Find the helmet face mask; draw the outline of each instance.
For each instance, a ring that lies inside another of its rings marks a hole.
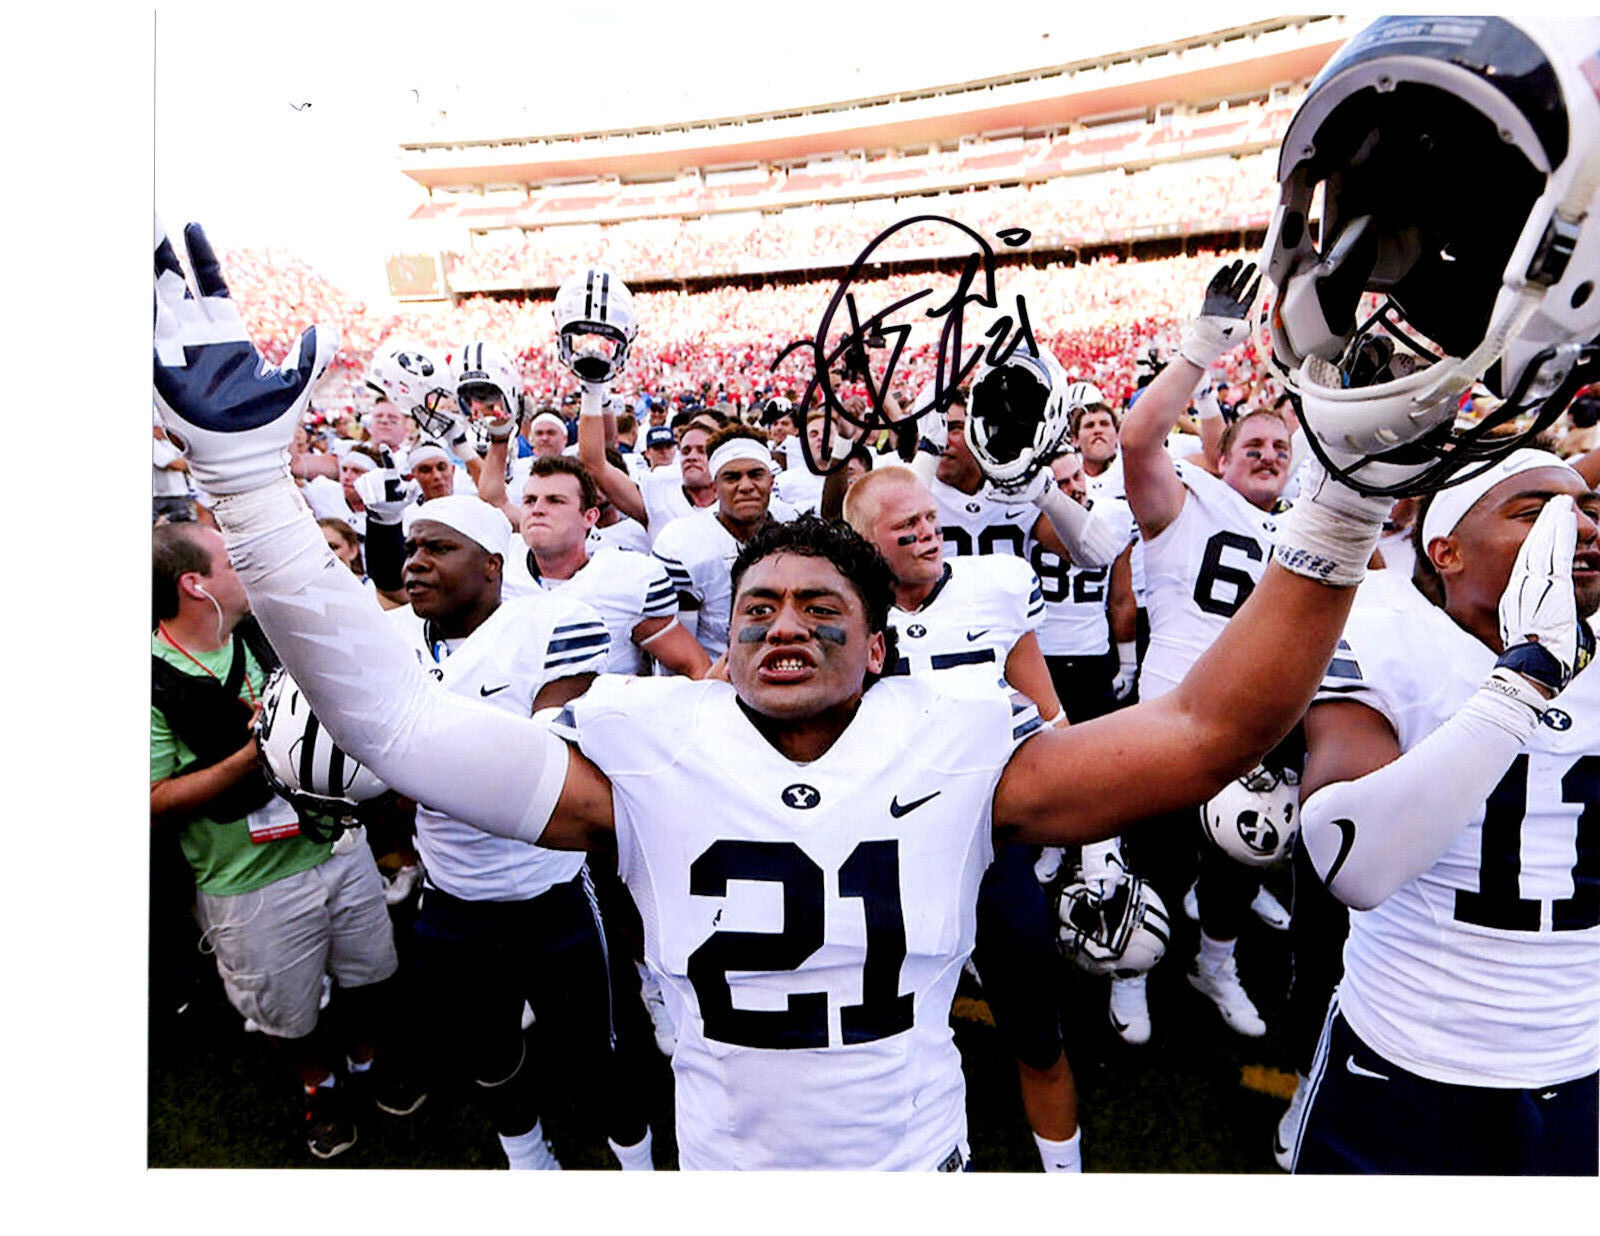
[[[1066,395],[1068,384],[1053,357],[1035,355],[1020,347],[998,365],[981,364],[973,383],[966,423],[966,443],[984,476],[999,489],[1020,489],[1033,479],[1068,436],[1069,418]]]
[[[1264,265],[1277,291],[1270,318],[1271,362],[1293,395],[1313,450],[1330,471],[1364,492],[1399,497],[1465,478],[1473,464],[1487,465],[1556,419],[1570,394],[1600,371],[1591,342],[1600,332],[1600,303],[1588,278],[1600,267],[1600,239],[1585,218],[1600,181],[1600,108],[1577,63],[1600,47],[1600,23],[1572,23],[1540,33],[1498,17],[1382,18],[1348,43],[1320,73],[1286,132],[1279,165],[1280,201],[1268,233]],[[1458,430],[1453,422],[1462,396],[1480,379],[1506,403],[1490,422]],[[1489,431],[1531,413],[1534,423],[1524,434],[1492,437]],[[1319,190],[1323,201],[1320,245],[1311,237],[1312,202]]]
[[[1057,945],[1066,958],[1090,973],[1125,978],[1148,972],[1163,956],[1171,936],[1170,921],[1158,893],[1139,877],[1130,875],[1102,900],[1081,882],[1068,883],[1062,890],[1056,905],[1061,924]]]
[[[412,339],[393,339],[386,342],[375,352],[365,380],[369,388],[410,415],[428,436],[442,437],[449,426],[451,417],[443,405],[454,390],[449,365],[424,345]]]
[[[467,344],[461,349],[455,365],[454,393],[457,404],[480,454],[487,450],[490,440],[489,427],[511,420],[515,422],[520,419],[524,406],[521,377],[511,357],[501,348],[490,342],[478,340]]]
[[[637,335],[638,323],[631,293],[621,279],[605,268],[593,267],[571,276],[558,289],[552,310],[556,326],[558,360],[585,383],[606,383],[614,381],[624,370],[630,345]]]

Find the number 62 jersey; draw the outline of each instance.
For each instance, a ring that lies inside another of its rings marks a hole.
[[[679,1038],[673,1061],[680,1164],[693,1169],[937,1169],[965,1144],[964,1083],[948,1020],[960,967],[972,948],[978,883],[992,857],[991,810],[996,783],[1015,745],[1041,725],[1032,704],[992,686],[886,678],[868,689],[851,724],[823,757],[804,765],[783,757],[752,725],[726,682],[606,677],[569,706],[558,726],[613,782],[619,872],[641,910],[649,964],[658,974]]]
[[[1458,1085],[1533,1089],[1589,1075],[1600,1066],[1600,676],[1590,669],[1558,696],[1495,788],[1435,865],[1369,911],[1351,911],[1340,1010],[1361,1039],[1389,1060],[1425,1078]],[[1348,700],[1374,709],[1390,722],[1405,753],[1427,738],[1473,694],[1495,664],[1495,653],[1402,581],[1371,579],[1363,587],[1315,703]]]

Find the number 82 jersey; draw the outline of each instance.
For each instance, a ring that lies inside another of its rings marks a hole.
[[[1036,709],[1001,690],[897,678],[872,685],[847,730],[821,758],[804,765],[787,760],[755,730],[726,683],[604,678],[570,706],[561,727],[613,783],[619,871],[642,912],[648,962],[658,974],[679,1036],[673,1062],[680,1162],[684,1168],[933,1170],[965,1141],[964,1083],[948,1019],[960,967],[972,948],[978,883],[992,856],[991,797],[1014,743],[1039,726]]]

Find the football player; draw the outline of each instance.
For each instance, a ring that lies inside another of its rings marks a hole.
[[[774,464],[762,433],[738,424],[719,431],[709,442],[709,471],[714,479],[718,505],[672,521],[655,535],[654,553],[664,564],[678,594],[679,609],[695,615],[694,638],[715,659],[727,650],[731,593],[729,570],[740,549],[769,518],[788,519],[794,512],[785,506],[773,511]]]
[[[516,592],[557,591],[586,602],[603,618],[612,642],[604,672],[630,674],[647,673],[651,659],[666,672],[701,678],[710,667],[710,658],[678,620],[677,593],[663,563],[653,556],[590,542],[601,500],[592,478],[576,459],[558,456],[535,460],[523,491],[521,536],[528,549],[508,562],[508,588],[513,577],[524,580]]]
[[[1140,700],[1156,698],[1175,688],[1257,586],[1270,560],[1279,517],[1279,499],[1289,474],[1290,429],[1277,414],[1259,412],[1238,419],[1223,436],[1219,476],[1173,461],[1163,445],[1209,365],[1245,337],[1247,316],[1256,293],[1255,268],[1236,261],[1223,267],[1211,281],[1198,319],[1187,328],[1178,352],[1128,411],[1120,432],[1123,481],[1143,546],[1150,639],[1139,673]],[[1208,843],[1201,850],[1197,898],[1201,929],[1199,953],[1188,975],[1191,984],[1214,1002],[1228,1027],[1245,1037],[1261,1037],[1266,1027],[1238,978],[1234,951],[1243,920],[1257,901],[1264,918],[1269,909],[1287,927],[1281,907],[1267,905],[1257,869],[1245,866]],[[1113,982],[1113,1019],[1140,1027],[1149,1020],[1141,977]],[[1194,836],[1192,811],[1141,829],[1155,847],[1172,850],[1172,837]],[[1141,855],[1134,866],[1148,866],[1151,855]]]
[[[1039,581],[1023,562],[1008,555],[969,556],[945,563],[936,505],[927,488],[908,467],[890,466],[876,470],[851,487],[844,502],[845,519],[882,554],[894,575],[895,604],[888,617],[898,647],[889,674],[971,673],[990,683],[997,675],[1028,697],[1048,724],[1066,723],[1035,634],[1045,614]],[[1057,962],[1054,919],[1031,869],[1033,857],[1027,846],[1004,846],[980,882],[973,961],[997,1026],[1016,1058],[1023,1105],[1046,1171],[1082,1171],[1074,1080],[1062,1044],[1053,976]]]
[[[1342,974],[1312,1068],[1294,1171],[1310,1173],[1595,1174],[1600,1023],[1600,849],[1592,823],[1600,812],[1600,677],[1568,679],[1586,654],[1576,651],[1600,599],[1599,497],[1558,456],[1525,448],[1475,478],[1424,501],[1418,547],[1433,598],[1392,586],[1359,601],[1306,724],[1308,754],[1304,827],[1308,855],[1335,895],[1353,909]]]
[[[432,793],[417,793],[416,844],[427,873],[414,930],[427,1040],[421,1057],[453,1066],[473,1079],[512,1169],[559,1168],[545,1140],[539,1109],[540,1076],[572,1062],[588,1067],[601,1095],[610,1144],[623,1168],[651,1168],[649,1129],[635,1104],[641,1091],[634,1076],[637,1035],[625,1022],[625,1008],[612,987],[606,936],[585,859],[489,835],[431,806]],[[405,588],[411,605],[387,615],[439,690],[482,701],[485,707],[525,719],[541,708],[557,708],[584,689],[605,666],[610,639],[597,613],[572,596],[554,593],[501,602],[501,573],[512,533],[502,514],[472,495],[453,495],[405,511]],[[524,1000],[533,1008],[539,1057],[528,1061],[521,1023]]]

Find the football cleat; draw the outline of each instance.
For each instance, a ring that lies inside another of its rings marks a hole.
[[[1264,1035],[1266,1027],[1253,1002],[1243,988],[1237,974],[1236,959],[1231,955],[1215,967],[1208,966],[1196,958],[1187,976],[1190,984],[1214,1003],[1228,1027],[1242,1036],[1256,1038]]]

